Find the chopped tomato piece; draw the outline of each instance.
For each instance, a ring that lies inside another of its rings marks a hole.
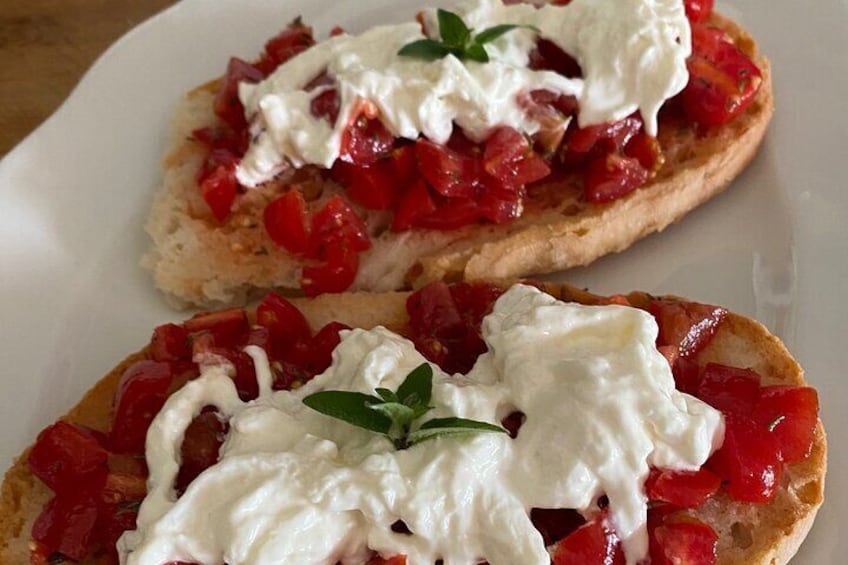
[[[693,25],[692,30],[693,54],[687,62],[690,77],[688,85],[680,95],[683,107],[689,119],[704,126],[716,126],[729,122],[746,110],[756,95],[762,83],[762,73],[749,57],[739,50],[723,31],[702,25]]]
[[[445,200],[441,205],[437,205],[437,209],[434,213],[418,218],[415,223],[416,227],[437,230],[454,230],[474,223],[481,217],[481,212],[479,204],[472,199],[463,197],[461,198],[450,198]]]
[[[648,310],[655,318],[659,326],[657,345],[672,345],[678,347],[681,357],[690,357],[702,350],[712,338],[727,315],[727,311],[720,307],[669,299],[655,299],[649,303]]]
[[[108,458],[108,453],[89,429],[69,422],[60,421],[42,430],[27,458],[28,465],[33,474],[55,492],[63,492],[73,490],[73,486],[83,477],[103,468]]]
[[[347,248],[352,252],[359,252],[369,249],[371,245],[367,230],[363,221],[349,205],[340,196],[332,196],[312,218],[311,233],[311,257],[322,258],[333,248],[343,247]],[[336,260],[340,260],[340,255],[335,253]]]
[[[644,184],[649,178],[648,172],[637,159],[623,156],[613,153],[590,161],[584,180],[586,198],[591,202],[608,202],[624,196]]]
[[[253,65],[233,56],[229,61],[225,74],[222,79],[215,98],[213,107],[216,115],[237,131],[245,129],[247,124],[244,114],[244,108],[238,96],[238,85],[242,82],[254,83],[263,80],[265,75],[262,71]]]
[[[195,334],[203,332],[208,332],[213,336],[215,345],[219,347],[226,347],[231,348],[244,342],[250,329],[246,311],[241,308],[232,308],[224,310],[197,314],[182,324],[188,334]]]
[[[474,194],[475,183],[480,175],[478,162],[474,159],[463,155],[445,146],[434,143],[422,137],[415,145],[415,150],[418,161],[418,168],[420,173],[434,190],[443,196],[455,198],[471,198]]]
[[[86,557],[92,549],[92,541],[98,516],[97,499],[92,486],[80,484],[79,488],[57,495],[48,503],[35,521],[32,528],[32,539],[48,548],[50,554],[59,553],[68,558],[79,561]]]
[[[732,415],[747,418],[751,416],[760,396],[760,376],[753,370],[730,367],[709,362],[704,369],[696,396],[727,415]]]
[[[349,288],[355,279],[358,270],[359,262],[358,253],[344,244],[338,245],[330,245],[326,250],[323,264],[304,267],[301,282],[301,286],[306,296],[315,296],[319,294],[341,292]]]
[[[188,345],[188,332],[180,325],[169,323],[157,327],[154,331],[150,344],[150,349],[151,357],[156,361],[169,361],[190,360],[191,351]]]
[[[175,486],[177,492],[182,493],[198,475],[218,461],[220,448],[224,441],[228,430],[228,425],[222,421],[212,409],[203,412],[194,418],[186,430],[180,452],[180,459],[181,463]]]
[[[401,197],[398,205],[395,210],[392,222],[392,231],[404,231],[416,226],[421,219],[429,216],[435,212],[437,208],[435,202],[428,186],[423,179],[420,179],[411,185]]]
[[[268,329],[272,343],[272,351],[286,351],[297,342],[309,339],[311,333],[308,323],[300,310],[287,300],[275,292],[270,292],[258,306],[256,312],[256,320],[258,324]]]
[[[100,502],[114,505],[142,500],[147,494],[146,483],[148,473],[144,460],[134,455],[118,454],[110,454],[107,463],[108,471],[103,489],[100,495]]]
[[[353,201],[368,209],[377,210],[384,210],[393,208],[399,195],[397,188],[398,182],[393,175],[394,171],[391,160],[381,160],[369,166],[358,166],[339,160],[333,165],[332,174],[334,179],[345,187],[348,194]]]
[[[540,38],[537,43],[535,50],[530,53],[529,68],[536,70],[549,70],[554,71],[568,78],[582,78],[583,75],[581,67],[575,59],[564,51],[554,42],[544,38]]]
[[[707,19],[713,10],[714,4],[714,0],[684,0],[684,3],[686,14],[691,23],[696,23],[701,22]]]
[[[150,361],[139,361],[130,366],[122,375],[115,398],[114,418],[111,434],[111,446],[117,452],[142,453],[144,449],[146,434],[150,424],[164,404],[173,376],[172,368],[169,363]]]
[[[696,508],[718,491],[722,481],[718,476],[706,469],[701,469],[697,471],[685,471],[659,470],[653,469],[644,486],[649,500],[666,502],[681,508]]]
[[[697,391],[700,384],[700,367],[698,363],[689,358],[678,357],[672,366],[672,370],[677,390],[693,395],[697,395]],[[678,347],[670,346],[665,347],[673,347],[676,352]]]
[[[269,60],[273,65],[272,69],[287,61],[296,55],[304,51],[315,44],[312,28],[303,24],[300,19],[296,19],[278,34],[267,41],[264,48],[265,54],[263,58]]]
[[[748,419],[728,416],[725,420],[725,435],[723,445],[708,461],[707,466],[725,481],[725,489],[734,500],[745,502],[762,503],[767,502],[773,498],[779,485],[782,466],[780,459],[780,448],[775,437],[760,425]]]
[[[532,508],[530,515],[531,520],[535,528],[539,531],[542,536],[546,546],[566,537],[586,523],[586,519],[578,512],[572,509],[548,509]],[[515,413],[521,415],[521,412]]]
[[[624,152],[626,156],[636,158],[652,177],[661,168],[664,163],[664,157],[657,138],[650,136],[642,130],[634,136],[633,136],[624,148]]]
[[[486,172],[502,183],[516,186],[528,184],[542,179],[550,174],[550,166],[532,150],[526,137],[513,128],[502,127],[495,130],[486,142],[483,158],[483,167]]]
[[[698,520],[686,516],[680,517],[674,516],[667,519],[660,525],[650,530],[650,553],[652,565],[712,565],[716,562],[718,537],[715,531],[708,525]]]
[[[593,150],[598,152],[602,155],[619,151],[624,148],[627,144],[642,128],[642,120],[636,115],[632,115],[619,121],[601,124],[574,129],[570,129],[566,142],[565,148],[569,154],[584,155],[590,154]]]
[[[406,303],[406,309],[410,317],[410,324],[412,331],[416,334],[427,334],[442,338],[457,336],[463,329],[464,325],[455,301],[448,285],[442,282],[436,282],[426,286],[409,296]]]
[[[378,118],[370,119],[363,114],[355,118],[342,135],[339,159],[357,165],[370,165],[389,154],[394,144],[394,137]]]
[[[754,413],[755,420],[768,429],[778,442],[782,460],[786,462],[796,462],[806,459],[810,454],[815,436],[815,431],[818,419],[818,398],[816,390],[810,387],[771,386],[763,388]]]
[[[202,197],[209,207],[214,217],[220,222],[224,222],[230,213],[238,191],[238,182],[235,175],[235,164],[221,164],[212,169],[203,179],[200,183]]]
[[[553,156],[560,145],[568,127],[569,120],[577,107],[576,97],[557,94],[546,90],[535,90],[530,93],[529,97],[523,98],[521,102],[525,106],[528,116],[538,123],[540,127],[538,132],[533,135],[534,147],[545,158]]]
[[[309,247],[309,233],[306,217],[306,204],[300,190],[293,188],[268,204],[264,211],[264,223],[266,231],[274,242],[291,253],[298,255],[306,253]]]
[[[601,513],[593,519],[556,543],[552,549],[553,565],[624,565],[625,561],[624,554],[618,537],[609,523],[605,513]]]
[[[52,551],[45,545],[34,540],[30,544],[30,565],[50,565],[50,559]]]
[[[490,313],[496,300],[505,292],[504,288],[493,284],[472,282],[470,283],[457,283],[450,286],[450,292],[462,317],[470,327],[479,330],[484,317]]]
[[[352,329],[348,326],[338,322],[330,322],[320,329],[311,339],[309,343],[309,355],[302,365],[304,372],[311,377],[324,371],[330,366],[332,359],[332,353],[341,340],[339,332],[343,330],[347,330]]]

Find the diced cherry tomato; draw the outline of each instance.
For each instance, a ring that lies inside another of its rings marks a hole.
[[[652,176],[661,168],[664,163],[664,157],[657,138],[650,136],[643,131],[641,131],[631,138],[624,148],[624,152],[626,156],[637,159],[642,166]]]
[[[310,104],[310,111],[316,117],[321,117],[325,119],[333,126],[337,121],[340,109],[340,99],[337,88],[325,90],[313,98]]]
[[[756,372],[748,369],[735,368],[709,362],[704,369],[696,396],[727,415],[733,415],[748,418],[752,416],[754,408],[760,396],[760,377]]]
[[[309,248],[309,232],[306,213],[306,204],[302,194],[298,189],[292,188],[268,204],[264,211],[264,223],[266,231],[274,242],[291,253],[298,255],[305,254]]]
[[[714,0],[684,0],[684,3],[686,14],[691,23],[696,23],[701,22],[707,19],[713,10],[714,4]]]
[[[311,229],[311,256],[315,258],[322,258],[334,249],[344,247],[352,252],[359,252],[369,249],[371,245],[367,230],[363,221],[357,214],[340,196],[336,195],[329,199],[319,211],[313,215]],[[342,256],[337,252],[333,254],[338,261]]]
[[[305,26],[298,18],[278,34],[266,42],[263,55],[257,66],[267,74],[273,71],[278,66],[315,44],[311,27]]]
[[[471,199],[467,198],[451,198],[446,200],[443,204],[437,206],[437,212],[420,218],[416,222],[416,227],[437,230],[455,230],[474,223],[480,218],[480,208],[478,203]]]
[[[601,155],[619,151],[624,148],[627,144],[641,129],[643,125],[641,118],[636,115],[632,115],[619,121],[601,124],[574,129],[570,129],[566,141],[565,147],[568,153],[585,155],[595,150]]]
[[[335,180],[344,186],[351,199],[365,208],[375,210],[384,210],[393,208],[399,196],[398,180],[393,177],[394,169],[391,160],[385,159],[368,166],[357,166],[338,159],[332,169],[332,175]]]
[[[92,549],[91,543],[95,530],[98,514],[97,498],[95,494],[98,487],[86,484],[57,495],[48,503],[35,521],[32,528],[32,539],[47,547],[51,554],[57,552],[71,559],[79,561],[86,557]]]
[[[213,109],[216,115],[237,131],[245,129],[247,124],[244,114],[244,108],[238,96],[238,85],[242,82],[254,83],[263,80],[265,75],[262,71],[253,65],[233,56],[229,61],[226,71],[215,97]]]
[[[147,431],[152,421],[163,405],[173,377],[172,367],[169,363],[150,361],[139,361],[130,366],[123,374],[119,383],[115,399],[114,419],[111,434],[111,446],[117,452],[143,453]]]
[[[483,184],[476,205],[478,215],[496,224],[508,222],[519,217],[523,213],[525,191],[523,187],[515,188],[488,177]],[[536,159],[533,161],[544,164],[544,160]],[[520,163],[530,163],[529,159]],[[516,174],[525,174],[519,172]]]
[[[108,457],[108,453],[88,428],[68,422],[60,421],[42,430],[27,458],[28,465],[33,474],[55,492],[63,492],[73,489],[73,485],[83,477],[103,467]]]
[[[188,343],[188,332],[181,326],[172,323],[168,323],[155,328],[150,344],[150,354],[154,361],[169,361],[190,360],[191,352]]]
[[[323,293],[331,293],[342,292],[350,287],[355,279],[359,265],[358,252],[348,248],[346,244],[327,246],[323,263],[316,266],[304,266],[301,282],[301,286],[306,296],[316,296]]]
[[[411,329],[415,334],[430,335],[442,338],[456,337],[462,330],[464,325],[455,301],[448,285],[442,282],[434,282],[426,286],[409,296],[406,303],[406,309],[409,315]]]
[[[576,60],[565,52],[554,42],[544,38],[540,38],[537,43],[536,48],[530,55],[529,68],[536,70],[549,70],[554,71],[568,78],[582,78],[583,74],[580,66]]]
[[[723,445],[708,461],[707,466],[725,481],[725,489],[734,500],[745,502],[764,503],[772,499],[778,489],[782,467],[780,460],[780,448],[774,436],[757,423],[744,418],[728,417],[725,421],[725,435]]]
[[[359,115],[348,127],[342,135],[339,159],[357,165],[370,165],[389,154],[394,144],[394,137],[379,119],[370,119],[363,115]]]
[[[714,306],[668,299],[656,299],[649,303],[648,310],[655,318],[659,326],[658,345],[671,345],[679,347],[680,357],[690,357],[702,350],[713,337],[728,313],[725,309]]]
[[[310,338],[311,331],[305,318],[298,308],[277,293],[271,291],[258,306],[256,312],[256,322],[269,330],[272,343],[272,351],[279,352],[286,351],[296,343]]]
[[[717,557],[717,534],[709,525],[687,516],[679,517],[675,515],[650,531],[650,556],[652,565],[714,565]]]
[[[99,544],[107,553],[104,560],[105,564],[116,565],[119,561],[116,546],[118,540],[125,531],[136,529],[137,513],[134,505],[119,505],[108,507],[101,507],[98,515],[97,532]]]
[[[649,173],[640,163],[637,159],[612,153],[603,157],[599,157],[590,161],[584,179],[586,200],[599,203],[612,201],[629,193],[643,185],[649,179]]]
[[[762,73],[749,57],[740,51],[723,31],[702,25],[693,25],[692,30],[693,54],[687,62],[690,77],[688,85],[680,95],[683,107],[689,119],[704,126],[716,126],[729,122],[746,110],[756,95],[762,83]]]
[[[480,165],[475,159],[464,156],[448,147],[436,144],[422,137],[415,145],[415,150],[418,161],[418,168],[420,173],[434,190],[444,196],[454,198],[470,198],[474,196],[474,186],[480,175]]]
[[[494,303],[506,290],[502,287],[487,283],[470,282],[472,283],[457,283],[450,286],[450,292],[462,317],[471,328],[479,331],[483,318],[492,311]]]
[[[420,219],[430,216],[435,212],[437,208],[429,187],[423,179],[420,179],[411,185],[401,197],[398,205],[394,212],[394,216],[392,222],[392,231],[405,231],[417,225]]]
[[[645,484],[646,493],[650,501],[660,501],[669,503],[681,508],[696,508],[718,491],[722,481],[717,475],[706,469],[701,469],[697,471],[685,471],[659,470],[653,469]]]
[[[177,492],[182,493],[198,475],[218,461],[220,448],[224,441],[228,430],[228,425],[221,421],[213,410],[203,412],[194,418],[186,430],[181,448],[181,463],[175,486]]]
[[[586,523],[586,519],[578,512],[572,509],[548,509],[532,508],[530,515],[531,520],[535,528],[539,531],[542,536],[546,546],[566,537]]]
[[[206,175],[200,183],[202,197],[209,207],[214,217],[220,222],[224,222],[230,213],[238,191],[238,182],[236,178],[234,165],[219,165]]]
[[[578,106],[575,97],[562,95],[546,90],[536,90],[529,93],[529,97],[523,97],[520,101],[525,108],[529,117],[539,124],[539,131],[533,135],[534,147],[543,157],[550,157],[555,154],[561,143],[568,126],[568,121]]]
[[[486,172],[502,183],[508,184],[512,186],[524,185],[542,179],[550,174],[550,166],[532,150],[526,137],[513,128],[507,127],[500,127],[494,131],[486,142],[483,158],[483,167]]]
[[[330,366],[332,359],[332,353],[341,340],[339,332],[343,330],[347,330],[352,329],[348,326],[338,322],[330,322],[320,329],[312,338],[309,343],[309,355],[302,367],[307,375],[312,376],[323,372]]]
[[[810,387],[771,386],[762,388],[759,401],[754,412],[754,419],[768,429],[776,439],[780,449],[781,457],[784,462],[796,462],[806,459],[810,454],[815,436],[815,431],[818,419],[818,398],[816,390]]]
[[[553,545],[552,554],[554,565],[624,565],[625,560],[620,541],[608,521],[605,513],[602,513]]]
[[[672,370],[677,390],[696,396],[700,381],[700,367],[698,363],[689,358],[678,357],[673,366]],[[672,347],[676,352],[678,348],[674,346],[665,346]]]
[[[198,314],[183,323],[183,327],[190,334],[196,334],[202,332],[209,332],[214,338],[215,346],[231,348],[243,343],[246,339],[249,328],[249,322],[245,310],[241,308],[231,308],[224,310]]]

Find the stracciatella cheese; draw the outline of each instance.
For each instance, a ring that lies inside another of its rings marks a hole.
[[[271,391],[271,373],[264,351],[253,346],[246,348],[256,365],[261,394],[254,402],[241,402],[225,367],[209,368],[169,399],[148,432],[146,448],[150,470],[149,493],[141,507],[136,531],[126,533],[118,543],[122,563],[158,565],[171,561],[242,564],[361,564],[372,549],[385,556],[406,555],[409,565],[432,565],[438,558],[453,565],[472,564],[485,560],[493,565],[548,564],[550,558],[528,515],[531,508],[575,508],[591,516],[600,495],[608,496],[611,521],[623,541],[628,563],[635,564],[647,554],[647,500],[642,487],[650,466],[696,470],[720,444],[724,432],[720,413],[698,400],[676,391],[668,364],[654,345],[658,329],[650,314],[623,306],[590,307],[560,302],[530,286],[515,285],[498,300],[481,328],[488,347],[469,374],[450,376],[435,367],[431,417],[456,416],[495,423],[517,409],[527,417],[516,438],[496,433],[436,439],[397,452],[388,439],[315,412],[301,403],[305,395],[328,389],[373,393],[377,387],[396,389],[408,373],[425,361],[409,341],[383,328],[346,331],[328,370],[297,391]],[[178,500],[174,492],[181,440],[190,421],[206,405],[214,405],[229,419],[230,431],[217,464],[203,472]],[[395,533],[390,526],[401,519],[412,535]]]
[[[425,37],[418,22],[376,27],[358,36],[344,34],[322,42],[286,62],[260,84],[240,84],[240,95],[255,138],[236,172],[241,184],[256,187],[290,165],[316,164],[328,169],[339,156],[342,134],[365,100],[376,106],[381,121],[396,136],[414,140],[423,135],[437,143],[447,142],[455,123],[472,140],[482,141],[495,126],[509,126],[531,135],[540,129],[521,103],[521,96],[539,88],[579,99],[579,124],[588,125],[621,119],[640,110],[647,132],[655,136],[660,105],[683,89],[689,79],[685,61],[691,50],[690,30],[682,0],[573,0],[568,6],[519,4],[505,5],[499,0],[472,0],[456,9],[468,26],[477,31],[503,23],[536,27],[540,36],[552,41],[580,63],[584,78],[569,79],[554,72],[528,69],[529,55],[537,39],[537,32],[527,28],[512,30],[486,46],[491,62],[461,61],[452,55],[430,62],[396,54],[405,45]],[[340,97],[340,113],[335,125],[311,113],[310,100],[333,86],[323,86],[306,93],[303,88],[325,73],[335,80]],[[440,37],[434,9],[425,13],[426,30],[432,39]]]

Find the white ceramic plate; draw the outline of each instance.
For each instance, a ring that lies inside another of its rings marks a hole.
[[[230,54],[253,58],[265,40],[299,13],[323,35],[337,23],[356,33],[374,23],[410,17],[421,5],[411,0],[360,0],[343,3],[330,0],[185,0],[132,31],[105,53],[55,115],[0,162],[0,391],[0,469],[5,469],[42,428],[73,405],[86,390],[124,356],[145,344],[154,325],[183,316],[168,309],[137,262],[148,243],[141,227],[159,174],[158,164],[173,107],[183,91],[221,73]],[[848,131],[844,101],[848,85],[848,7],[843,0],[796,2],[787,0],[738,0],[718,6],[753,32],[774,65],[777,112],[761,154],[729,191],[694,212],[682,222],[620,254],[569,274],[567,280],[607,293],[635,289],[674,293],[724,305],[763,321],[788,344],[819,391],[830,444],[830,470],[826,503],[797,563],[837,563],[848,554],[848,538],[840,531],[848,521],[848,481],[846,477],[848,425],[848,312],[844,300],[848,286],[848,196],[843,179]]]

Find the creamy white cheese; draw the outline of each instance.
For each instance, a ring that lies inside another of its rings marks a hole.
[[[256,401],[241,403],[225,368],[210,368],[171,397],[148,431],[146,449],[150,470],[149,493],[141,507],[136,531],[126,533],[118,543],[122,563],[158,565],[170,561],[242,564],[362,564],[371,548],[385,556],[405,554],[410,565],[432,565],[438,558],[451,565],[474,564],[484,559],[493,565],[550,563],[542,538],[529,519],[530,508],[575,508],[591,516],[599,496],[607,494],[613,524],[622,538],[628,563],[637,563],[647,552],[645,479],[650,466],[680,469],[697,469],[720,444],[724,430],[720,414],[702,402],[676,391],[668,364],[654,346],[658,328],[650,314],[622,306],[591,307],[562,303],[532,287],[516,285],[502,296],[482,325],[488,348],[468,375],[447,376],[434,365],[433,418],[452,415],[495,423],[516,409],[527,415],[516,439],[492,433],[463,438],[441,438],[398,452],[387,439],[310,410],[300,401],[309,393],[329,389],[374,393],[375,387],[397,388],[409,371],[425,361],[409,341],[382,328],[345,332],[328,370],[297,391],[270,391],[271,373],[264,351],[252,346],[246,349],[255,361],[261,392]],[[174,492],[181,439],[192,418],[211,403],[229,419],[230,432],[218,463],[201,474],[178,500]],[[413,535],[394,533],[390,526],[401,519]]]
[[[684,88],[689,77],[684,61],[691,51],[689,26],[682,0],[575,0],[566,6],[518,4],[505,6],[500,0],[472,0],[456,9],[468,26],[477,31],[503,23],[532,26],[580,62],[584,78],[571,80],[551,71],[534,71],[526,67],[538,34],[526,28],[511,31],[487,46],[490,63],[464,62],[451,55],[431,62],[396,55],[405,44],[425,37],[418,22],[376,27],[358,36],[344,34],[322,42],[285,63],[260,84],[240,84],[240,95],[255,138],[236,172],[240,183],[255,187],[291,165],[314,164],[329,168],[339,155],[342,133],[365,100],[377,106],[382,123],[396,136],[416,140],[421,134],[438,143],[446,142],[455,124],[474,140],[482,141],[495,126],[506,125],[532,135],[540,126],[526,114],[520,96],[538,88],[578,98],[580,125],[588,125],[621,119],[638,110],[642,114],[648,134],[656,134],[659,106]],[[340,115],[335,124],[311,115],[310,101],[329,86],[306,92],[302,89],[324,72],[337,81],[340,98]],[[425,12],[426,32],[436,40],[439,36],[434,9]]]

